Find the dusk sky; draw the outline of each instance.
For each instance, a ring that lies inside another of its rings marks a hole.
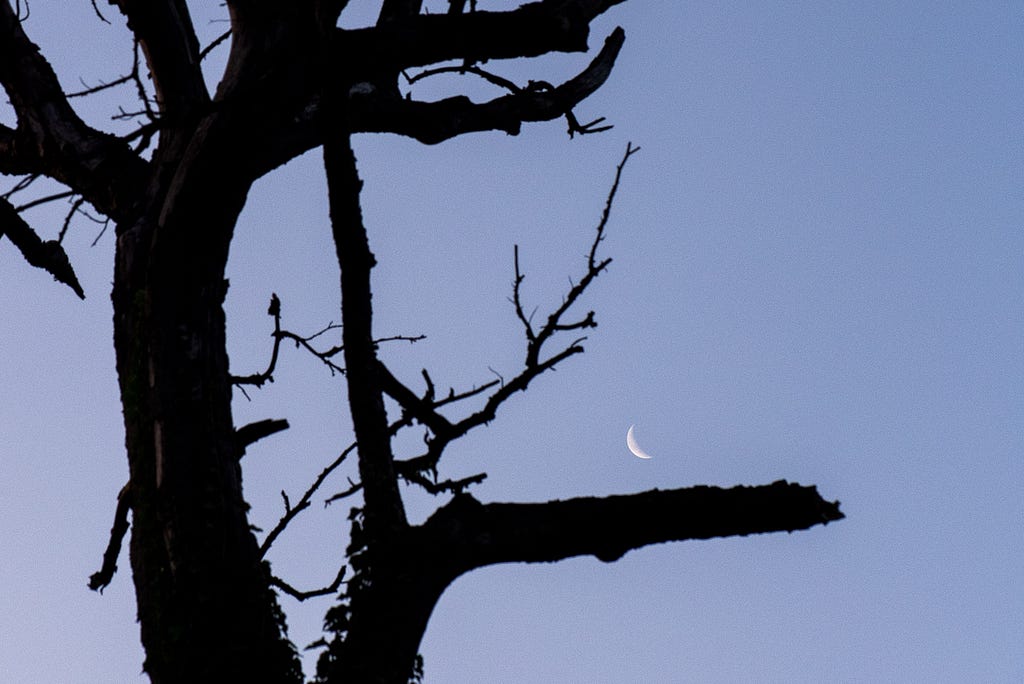
[[[626,42],[608,83],[575,110],[580,122],[605,117],[613,130],[570,140],[563,121],[524,125],[521,135],[475,134],[430,147],[391,135],[356,138],[366,223],[379,265],[373,272],[376,335],[427,336],[382,346],[382,358],[414,388],[426,367],[442,392],[515,375],[526,347],[511,303],[514,246],[518,244],[525,303],[544,318],[582,273],[595,226],[627,141],[642,148],[625,169],[601,253],[614,259],[578,307],[597,314],[585,350],[505,404],[497,419],[453,445],[442,462],[442,476],[490,475],[470,492],[483,501],[532,501],[690,486],[800,482],[841,503],[846,520],[798,533],[647,546],[607,565],[589,556],[555,564],[493,566],[462,577],[442,596],[422,644],[427,683],[805,682],[1024,682],[1024,79],[1024,6],[1019,2],[627,2],[594,22],[588,53],[485,65],[515,82],[563,80],[583,68],[616,25],[625,28]],[[85,586],[99,566],[127,466],[112,343],[113,230],[79,217],[64,241],[88,298],[83,302],[0,238],[0,681],[80,684],[144,681],[127,551],[103,596]],[[338,277],[319,151],[313,151],[255,184],[232,243],[227,305],[232,372],[263,371],[270,354],[269,296],[280,296],[285,327],[308,335],[339,319]],[[292,428],[252,446],[242,464],[253,524],[269,531],[283,512],[281,489],[295,498],[352,439],[344,382],[303,351],[284,346],[273,384],[235,399],[235,424],[286,417]],[[70,91],[118,77],[130,66],[132,43],[116,10],[98,2],[113,25],[101,24],[88,1],[33,0],[26,27]],[[269,554],[275,572],[302,590],[329,584],[344,557],[350,503],[319,504],[355,476],[355,462],[345,465]],[[330,598],[298,603],[280,598],[299,648],[317,639]],[[90,125],[127,131],[112,115],[137,105],[128,89],[74,102]],[[439,77],[411,85],[412,96],[426,99],[464,92],[479,100],[501,93],[468,77]],[[227,27],[222,3],[192,3],[204,45]],[[24,214],[43,237],[55,238],[69,206],[58,201]],[[420,522],[446,500],[408,491],[409,518]],[[342,23],[370,23],[379,3],[353,0]],[[631,456],[624,439],[632,424],[650,461]],[[400,457],[416,454],[423,433],[413,431],[397,444]],[[215,84],[226,53],[211,55],[208,77]],[[508,9],[518,4],[480,0],[479,9]],[[0,122],[13,125],[13,110],[3,101]],[[427,0],[425,8],[442,13],[448,2]]]

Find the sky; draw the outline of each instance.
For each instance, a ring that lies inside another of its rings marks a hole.
[[[440,388],[462,389],[517,372],[526,344],[510,303],[514,246],[518,244],[526,302],[544,316],[579,277],[615,168],[629,141],[643,149],[628,162],[601,251],[614,260],[580,304],[599,321],[580,354],[506,404],[497,420],[450,447],[441,472],[455,478],[486,470],[490,477],[471,491],[482,501],[533,501],[691,486],[801,482],[842,503],[845,521],[797,533],[660,545],[635,551],[608,565],[588,556],[555,564],[496,566],[460,577],[443,595],[422,642],[427,682],[1020,682],[1024,676],[1024,235],[1024,10],[1018,2],[649,3],[630,0],[593,23],[591,51],[619,24],[628,38],[608,83],[576,110],[581,122],[604,116],[614,129],[570,141],[562,121],[525,125],[519,137],[480,133],[430,147],[391,136],[360,136],[356,142],[371,244],[380,264],[373,274],[377,335],[426,335],[425,341],[384,345],[382,357],[413,386],[426,367]],[[74,222],[65,243],[88,298],[83,303],[0,240],[0,587],[0,658],[4,680],[79,684],[144,681],[127,556],[103,596],[85,588],[99,564],[127,469],[111,339],[112,232],[84,219]],[[339,319],[337,281],[318,152],[314,151],[256,183],[232,244],[227,303],[232,371],[262,371],[270,353],[269,297],[279,294],[286,327],[309,334]],[[242,466],[254,524],[269,530],[282,512],[281,489],[295,497],[351,440],[343,381],[297,349],[284,349],[273,384],[235,399],[236,423],[287,417],[292,428],[251,448]],[[104,5],[112,26],[98,22],[88,1],[35,0],[26,27],[70,90],[123,73],[132,53],[121,20]],[[347,541],[347,505],[312,506],[269,555],[276,573],[301,589],[321,586],[333,579]],[[516,81],[564,79],[587,64],[590,54],[487,65]],[[301,647],[317,638],[330,598],[299,604],[284,596],[293,640]],[[90,124],[118,131],[117,103],[134,104],[124,93],[75,101]],[[479,84],[437,79],[412,85],[414,97],[437,97],[465,90],[478,99],[499,94]],[[54,238],[68,207],[57,202],[25,214],[43,236]],[[196,17],[204,44],[226,28],[213,2]],[[444,501],[408,491],[409,516],[419,522]],[[624,441],[631,424],[651,460],[633,458]],[[366,23],[374,3],[353,1],[346,23]],[[348,464],[316,500],[347,487]],[[415,454],[421,434],[399,441],[400,455]],[[211,83],[222,65],[223,50],[210,59]],[[12,124],[10,106],[0,104],[0,122]],[[481,9],[512,6],[480,0]]]

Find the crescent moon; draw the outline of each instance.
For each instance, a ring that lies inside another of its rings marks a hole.
[[[638,444],[635,438],[634,433],[635,425],[631,425],[627,431],[626,440],[627,446],[631,453],[635,456],[642,459],[651,459],[652,457],[645,452]]]

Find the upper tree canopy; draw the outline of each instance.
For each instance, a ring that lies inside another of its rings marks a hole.
[[[22,29],[15,7],[5,2],[0,9],[0,32],[5,38],[0,54],[0,79],[18,116],[17,128],[0,127],[0,172],[11,175],[45,174],[70,186],[103,214],[121,222],[138,202],[140,184],[153,170],[128,147],[133,142],[159,140],[155,164],[173,149],[179,154],[200,123],[214,117],[230,119],[234,138],[237,171],[253,178],[322,143],[324,129],[339,123],[324,119],[324,98],[345,102],[345,127],[354,132],[393,132],[433,144],[472,131],[495,130],[517,133],[523,122],[561,118],[606,80],[625,37],[621,29],[613,31],[586,70],[562,84],[534,82],[522,87],[505,82],[511,93],[480,104],[461,96],[427,103],[401,97],[396,84],[402,71],[460,59],[468,71],[489,59],[536,56],[556,51],[584,51],[588,49],[589,21],[620,1],[542,1],[501,12],[478,11],[441,15],[420,14],[421,2],[385,3],[378,25],[359,29],[336,29],[337,18],[346,2],[290,2],[270,8],[258,3],[228,3],[232,19],[231,51],[226,72],[212,94],[202,73],[203,46],[198,45],[185,2],[117,2],[144,53],[154,91],[151,103],[145,103],[151,119],[126,140],[101,132],[79,118],[46,60]],[[141,72],[134,74],[144,88],[149,79]],[[260,145],[242,144],[259,138]]]

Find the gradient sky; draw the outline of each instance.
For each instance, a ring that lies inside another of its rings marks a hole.
[[[460,578],[443,596],[422,643],[427,682],[1018,682],[1024,680],[1024,232],[1024,10],[1019,2],[649,3],[631,0],[594,22],[592,49],[618,24],[628,37],[610,82],[576,110],[581,122],[605,115],[614,130],[569,141],[563,122],[526,125],[520,137],[481,133],[432,147],[387,136],[361,136],[356,144],[371,244],[381,264],[374,272],[377,335],[427,335],[423,343],[386,345],[382,355],[414,387],[424,366],[441,388],[463,389],[517,371],[525,341],[510,304],[513,245],[519,244],[526,301],[545,314],[578,276],[616,165],[629,140],[643,148],[627,167],[602,252],[615,260],[580,306],[598,313],[584,353],[506,404],[498,419],[451,447],[442,473],[457,477],[485,470],[491,477],[472,491],[483,501],[532,501],[704,484],[763,484],[782,478],[818,486],[825,498],[841,500],[846,521],[802,533],[650,546],[609,565],[588,557],[550,565],[492,567]],[[100,227],[80,219],[65,241],[88,297],[83,303],[0,240],[0,550],[0,680],[78,684],[143,681],[128,560],[102,597],[85,588],[106,544],[117,492],[127,477],[111,337],[112,229],[90,249]],[[280,295],[286,327],[308,334],[339,318],[337,282],[319,155],[315,151],[256,183],[232,246],[228,308],[232,368],[240,374],[263,369],[270,349],[269,296]],[[282,512],[280,489],[295,496],[351,439],[343,381],[296,350],[285,349],[273,385],[236,400],[236,422],[287,417],[293,428],[252,448],[243,463],[254,523],[269,530]],[[114,26],[100,24],[87,1],[34,0],[27,28],[70,89],[118,76],[129,63],[131,48],[118,16],[103,5]],[[273,569],[297,587],[312,588],[331,581],[346,545],[348,506],[314,507],[274,546]],[[489,63],[489,69],[518,81],[563,79],[587,63],[589,55],[561,55],[528,63]],[[313,642],[330,599],[299,605],[285,597],[296,644]],[[478,99],[498,93],[454,78],[414,85],[414,96],[433,97],[467,88]],[[117,130],[115,97],[76,101],[91,123]],[[42,235],[55,237],[67,207],[57,203],[26,214]],[[197,20],[204,44],[226,28],[211,2]],[[442,501],[411,492],[408,511],[417,522]],[[633,422],[650,462],[630,456],[623,437]],[[375,3],[353,1],[350,23],[358,26]],[[349,463],[323,493],[344,489]],[[399,444],[404,455],[418,448],[418,431]],[[482,10],[513,6],[480,0]]]

